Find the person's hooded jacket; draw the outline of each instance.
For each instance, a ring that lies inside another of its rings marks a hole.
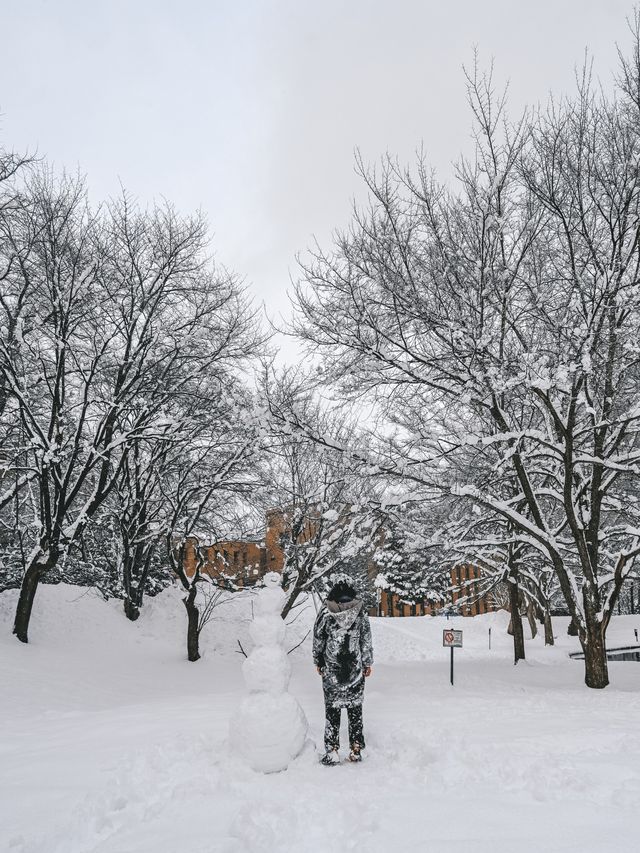
[[[345,707],[362,704],[364,685],[364,669],[373,666],[373,650],[369,618],[364,609],[362,601],[354,596],[348,601],[343,594],[337,602],[333,594],[335,586],[316,618],[313,635],[313,657],[315,665],[322,671],[325,700],[328,706]]]

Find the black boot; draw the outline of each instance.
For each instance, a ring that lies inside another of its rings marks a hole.
[[[326,766],[334,766],[340,763],[339,753],[337,749],[333,749],[327,751],[320,760],[320,763]]]

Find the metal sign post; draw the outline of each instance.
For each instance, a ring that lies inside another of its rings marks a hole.
[[[451,652],[450,663],[450,680],[452,687],[454,684],[454,648],[462,648],[463,644],[463,630],[443,629],[443,647],[449,647]]]

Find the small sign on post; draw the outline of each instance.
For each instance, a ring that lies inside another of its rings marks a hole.
[[[450,677],[451,685],[454,685],[454,648],[462,648],[463,644],[463,630],[443,629],[443,647],[449,647],[451,651],[450,666]]]

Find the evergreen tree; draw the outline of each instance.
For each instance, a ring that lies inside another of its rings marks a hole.
[[[446,601],[449,582],[448,574],[433,554],[420,545],[419,537],[402,530],[398,524],[391,524],[384,540],[377,550],[374,557],[379,569],[375,582],[375,587],[397,594],[401,602],[411,604],[424,601],[429,601],[437,604]]]

